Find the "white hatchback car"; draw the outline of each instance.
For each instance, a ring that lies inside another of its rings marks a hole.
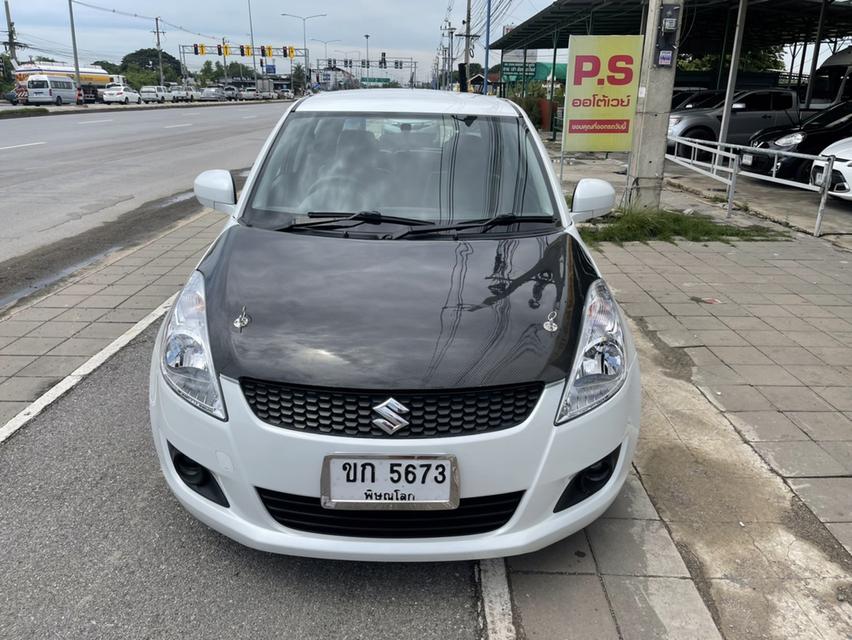
[[[846,200],[852,200],[852,138],[845,138],[826,147],[820,154],[824,156],[835,156],[832,171],[831,183],[829,189],[830,195]],[[825,160],[814,160],[811,171],[811,184],[821,188],[824,182],[827,165]]]
[[[180,502],[200,520],[237,541],[261,550],[313,557],[383,561],[456,560],[528,553],[562,539],[598,518],[614,500],[626,479],[638,437],[640,418],[640,369],[625,319],[585,248],[574,223],[607,213],[613,207],[614,189],[601,180],[580,180],[569,211],[543,145],[526,116],[510,101],[478,95],[406,90],[325,92],[292,104],[265,143],[238,200],[229,171],[207,171],[195,180],[195,193],[201,203],[230,215],[229,221],[189,279],[161,327],[152,358],[149,401],[154,442],[167,483]]]

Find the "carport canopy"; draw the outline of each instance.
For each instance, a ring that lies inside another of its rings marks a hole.
[[[567,48],[571,35],[626,35],[643,33],[648,1],[630,0],[557,0],[552,4],[528,19],[491,44],[490,49],[505,50]],[[819,36],[820,16],[823,0],[748,0],[748,15],[743,34],[743,50],[757,51],[774,46],[816,41]],[[685,0],[679,52],[692,55],[719,54],[736,22],[738,0]],[[848,37],[852,32],[852,0],[827,0],[821,40]]]

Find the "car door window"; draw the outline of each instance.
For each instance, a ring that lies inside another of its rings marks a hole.
[[[784,111],[793,109],[793,98],[792,94],[786,93],[777,93],[772,96],[773,111]]]
[[[745,95],[741,101],[745,104],[745,111],[749,112],[766,111],[770,111],[772,108],[772,95],[769,93],[762,92]]]

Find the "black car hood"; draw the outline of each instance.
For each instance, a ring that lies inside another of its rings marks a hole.
[[[487,235],[468,240],[368,240],[271,231],[234,224],[220,238],[198,267],[205,276],[208,324],[214,361],[219,374],[235,379],[246,377],[297,384],[366,389],[438,389],[556,381],[569,375],[586,292],[597,275],[583,249],[564,231],[528,237]],[[244,306],[250,321],[241,331],[233,325]],[[553,310],[558,330],[549,333],[543,326]]]

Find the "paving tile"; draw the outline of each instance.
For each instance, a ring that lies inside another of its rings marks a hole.
[[[731,365],[743,364],[756,365],[768,365],[773,362],[763,353],[755,347],[751,346],[744,346],[740,347],[730,346],[712,346],[710,350],[726,364]]]
[[[49,351],[64,340],[64,338],[32,338],[24,337],[18,339],[11,343],[0,349],[0,354],[5,355],[41,355]]]
[[[700,305],[693,302],[687,303],[676,303],[664,304],[663,306],[672,316],[705,316],[710,314],[705,305]]]
[[[155,295],[153,296],[137,294],[127,299],[119,305],[119,309],[136,309],[145,310],[146,314],[164,302],[171,294],[165,295]]]
[[[78,322],[76,321],[93,322],[105,314],[108,311],[104,309],[93,309],[73,308],[63,312],[55,318],[57,321],[68,322]]]
[[[748,346],[747,341],[735,331],[728,329],[721,330],[701,330],[693,332],[700,340],[700,344],[710,347],[723,346]]]
[[[768,399],[754,388],[747,385],[720,385],[705,393],[708,399],[723,410],[736,412],[747,411],[758,411],[769,410],[773,408]]]
[[[8,377],[15,374],[26,366],[31,362],[36,359],[36,356],[25,355],[0,355],[0,376],[4,377]]]
[[[664,525],[658,520],[640,520],[601,518],[590,525],[587,530],[591,546],[598,564],[599,573],[606,575],[649,575],[683,577],[689,577],[688,572]]]
[[[151,309],[127,309],[129,308],[116,309],[109,311],[99,319],[102,322],[109,322],[136,323],[150,313],[154,307],[149,308]],[[162,303],[163,299],[159,302]]]
[[[685,349],[686,352],[697,366],[701,367],[706,366],[717,366],[722,364],[721,360],[711,351],[705,347],[694,347]]]
[[[829,523],[825,525],[844,547],[848,553],[852,554],[852,523]]]
[[[809,388],[801,386],[758,386],[757,389],[777,408],[782,411],[788,412],[817,411],[833,411],[832,407]]]
[[[706,305],[710,313],[717,317],[747,317],[753,315],[747,307],[743,305],[733,304],[721,304],[717,305]]]
[[[791,412],[786,414],[791,420],[813,439],[817,441],[842,441],[847,440],[852,441],[852,420],[839,412]]]
[[[730,329],[720,319],[710,316],[682,316],[677,319],[686,329],[697,331],[710,331],[725,330]]]
[[[602,586],[597,576],[575,575],[555,575],[513,574],[511,579],[514,604],[525,639],[530,640],[617,640],[619,636]]]
[[[683,330],[684,326],[671,316],[667,315],[663,316],[643,316],[648,329],[653,331],[676,330]],[[631,313],[627,313],[632,317],[637,317],[637,314]],[[641,318],[643,314],[638,314]]]
[[[808,436],[789,418],[782,413],[774,411],[754,411],[750,412],[728,413],[728,417],[747,441],[756,442],[771,441],[794,441],[809,440]]]
[[[772,328],[779,331],[786,332],[790,331],[807,332],[812,330],[812,326],[806,320],[796,317],[774,317],[770,318],[767,318],[766,323]]]
[[[630,473],[621,491],[616,499],[603,516],[607,518],[638,519],[658,520],[659,517],[644,488],[635,473]]]
[[[792,346],[772,345],[760,347],[761,351],[778,364],[787,365],[822,366],[820,360],[804,347],[800,346]]]
[[[0,322],[0,337],[22,337],[38,327],[42,323],[39,321],[26,321],[13,319]]]
[[[661,640],[713,640],[722,638],[696,587],[691,580],[674,578],[644,577],[604,576],[604,582],[623,640],[647,640],[651,638]]]
[[[852,324],[840,318],[808,318],[807,320],[810,324],[823,331],[828,332],[833,334],[841,332],[848,332],[852,331]]]
[[[781,331],[788,337],[800,346],[808,347],[810,349],[815,348],[823,348],[830,349],[843,348],[843,345],[826,334],[815,329],[805,331]]]
[[[8,378],[5,382],[0,383],[0,401],[31,401],[37,398],[59,380],[59,378],[53,377],[18,377]]]
[[[22,410],[27,407],[29,403],[21,401],[0,401],[0,426],[1,426],[13,418]]]
[[[0,348],[1,348],[12,342],[13,342],[18,338],[14,337],[0,337]]]
[[[66,376],[72,372],[85,362],[88,358],[85,356],[52,356],[46,355],[38,358],[15,374],[15,376],[38,377],[62,377]]]
[[[595,574],[595,563],[586,538],[585,532],[581,530],[565,539],[536,552],[512,557],[507,559],[510,569],[514,572],[555,573]]]
[[[95,284],[85,284],[75,283],[64,288],[59,292],[64,295],[83,295],[90,296],[102,290],[105,285]]]
[[[669,330],[659,331],[657,335],[664,343],[670,347],[685,347],[702,346],[705,342],[694,333],[685,329],[679,330]]]
[[[825,387],[813,387],[813,390],[820,396],[828,402],[836,409],[842,411],[852,411],[852,386],[827,386]],[[846,384],[852,383],[852,378]]]
[[[110,322],[96,322],[90,324],[84,329],[75,335],[79,338],[105,338],[114,339],[121,335],[134,326],[134,323]]]
[[[28,307],[15,312],[10,318],[16,321],[33,321],[42,322],[53,319],[63,311],[60,309],[44,308],[32,307]]]
[[[822,522],[852,522],[852,476],[843,478],[810,478],[792,479],[788,482],[796,493]]]
[[[731,367],[747,384],[754,385],[771,385],[794,386],[799,384],[799,380],[789,373],[784,368],[774,364],[768,365],[740,365],[736,364]]]
[[[27,335],[28,338],[47,337],[56,337],[65,338],[70,337],[82,329],[87,326],[88,322],[65,322],[49,321],[42,324]]]
[[[37,302],[34,306],[38,307],[57,308],[65,308],[74,307],[84,300],[88,296],[82,295],[71,295],[53,294]]]
[[[52,356],[92,356],[111,342],[107,339],[77,338],[75,337],[67,340],[47,353]]]
[[[815,442],[803,441],[801,442],[759,442],[753,443],[754,448],[766,461],[771,467],[784,477],[792,478],[799,477],[818,477],[842,475],[846,472],[844,466],[831,456]]]
[[[739,334],[750,344],[760,347],[774,347],[795,346],[795,342],[780,332],[771,330],[769,331],[740,331]]]
[[[753,331],[770,330],[772,327],[762,320],[761,318],[749,316],[743,317],[725,317],[720,320],[730,329],[738,331]],[[803,324],[807,327],[807,323]]]
[[[845,366],[852,362],[852,348],[846,347],[835,348],[835,347],[812,346],[808,346],[809,350],[821,360],[825,364],[830,365]]]
[[[77,305],[80,308],[113,309],[117,307],[129,297],[129,296],[100,293],[88,297]]]
[[[777,305],[743,305],[752,315],[765,319],[773,317],[793,317],[794,315],[784,307]]]

